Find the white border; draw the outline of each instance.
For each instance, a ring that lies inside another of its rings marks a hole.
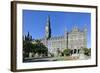
[[[44,68],[57,67],[61,67],[68,66],[66,67],[71,66],[75,66],[90,65],[95,65],[96,61],[95,63],[96,57],[96,48],[95,50],[96,45],[95,43],[96,35],[95,37],[96,32],[95,27],[96,29],[96,23],[95,25],[96,21],[95,19],[96,15],[96,11],[95,9],[87,8],[71,7],[54,6],[50,6],[48,5],[49,6],[44,5],[46,6],[42,5],[35,5],[21,4],[17,4],[17,69],[30,69],[34,68],[32,69],[39,68]],[[23,9],[32,10],[43,10],[48,11],[46,10],[52,11],[56,11],[71,12],[80,12],[91,13],[91,33],[92,31],[91,36],[91,54],[92,52],[91,56],[91,59],[89,60],[84,60],[86,61],[82,60],[72,61],[71,60],[69,61],[49,62],[39,62],[27,63],[23,63],[22,58],[22,11]]]

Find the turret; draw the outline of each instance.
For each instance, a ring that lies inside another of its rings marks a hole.
[[[75,24],[73,28],[73,30],[74,32],[79,31],[79,30],[76,24]]]
[[[85,23],[83,31],[84,33],[84,43],[85,41],[84,47],[87,47],[87,25]]]
[[[87,32],[87,25],[85,23],[84,28],[84,32]]]
[[[68,37],[67,33],[67,29],[65,27],[64,36],[65,44],[65,48],[67,48],[67,35]]]

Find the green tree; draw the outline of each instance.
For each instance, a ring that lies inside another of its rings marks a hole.
[[[34,53],[38,53],[39,55],[43,54],[43,55],[47,56],[48,50],[48,49],[43,43],[42,44],[40,40],[35,40],[36,43],[32,45],[32,50]]]
[[[26,37],[23,37],[23,55],[24,57],[22,58],[29,57],[29,53],[31,52],[35,54],[38,53],[39,55],[43,54],[41,55],[47,56],[48,50],[48,49],[43,43],[42,44],[40,40],[32,40],[32,37],[29,33],[29,31],[27,35],[24,36]],[[34,42],[36,43],[31,43]]]
[[[83,51],[84,49],[84,54],[88,56],[92,55],[91,54],[91,48],[87,49],[89,48],[84,48]]]
[[[63,51],[64,55],[69,56],[70,56],[71,49],[70,51],[70,49],[66,49]]]
[[[24,58],[27,57],[29,57],[29,52],[32,52],[32,42],[31,44],[32,40],[32,37],[29,33],[29,31],[27,35],[24,36],[26,37],[23,37],[23,54]]]
[[[91,56],[91,48],[88,49],[89,53],[88,51],[88,56]]]
[[[24,57],[29,57],[29,53],[32,52],[32,46],[33,44],[32,43],[28,41],[24,41],[23,44]]]

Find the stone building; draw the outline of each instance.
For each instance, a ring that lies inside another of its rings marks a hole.
[[[48,53],[51,53],[55,55],[56,57],[58,49],[61,53],[64,49],[71,49],[71,54],[78,54],[79,52],[82,48],[86,48],[87,46],[87,29],[85,26],[83,30],[78,30],[80,29],[76,26],[73,26],[72,30],[69,32],[65,29],[65,32],[63,36],[52,37],[51,34],[51,30],[52,30],[50,21],[50,17],[48,17],[47,22],[45,28],[45,37],[44,38],[40,40],[47,48],[48,46]]]

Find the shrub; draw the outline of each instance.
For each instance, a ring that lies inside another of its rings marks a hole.
[[[70,56],[70,54],[71,50],[69,49],[65,49],[63,52],[64,55],[69,56]]]
[[[91,49],[89,48],[90,49],[87,48],[82,49],[84,50],[84,54],[88,56],[92,55],[91,54]]]

